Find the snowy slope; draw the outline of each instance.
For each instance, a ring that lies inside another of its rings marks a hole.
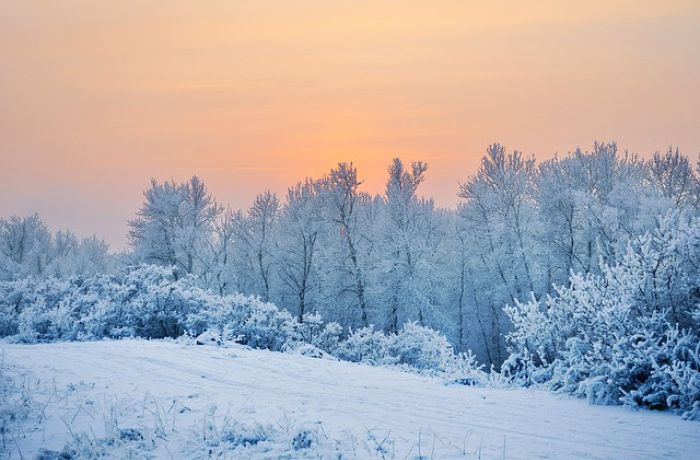
[[[7,364],[27,370],[38,400],[46,403],[46,421],[24,425],[24,437],[18,437],[11,458],[33,458],[39,447],[60,450],[71,435],[86,431],[93,440],[108,437],[111,427],[132,428],[157,435],[126,451],[136,459],[149,455],[159,458],[194,458],[193,447],[205,458],[209,453],[199,444],[207,422],[223,428],[225,415],[240,424],[260,423],[292,436],[304,427],[315,436],[324,436],[348,457],[425,458],[497,458],[518,459],[543,458],[700,458],[700,423],[685,421],[673,415],[615,407],[590,406],[586,402],[535,390],[488,389],[443,384],[439,381],[390,369],[248,349],[196,346],[169,342],[128,340],[116,342],[67,343],[32,345],[0,345]],[[264,444],[227,451],[223,458],[246,458],[255,454],[267,459],[282,455],[279,446],[261,448]],[[286,450],[287,458],[317,458],[328,454],[324,449],[312,449]]]

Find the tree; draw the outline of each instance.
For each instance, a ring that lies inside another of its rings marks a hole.
[[[480,278],[476,284],[490,309],[490,313],[493,350],[489,352],[497,364],[502,358],[502,331],[504,319],[501,309],[503,305],[536,290],[535,266],[534,259],[537,253],[533,191],[533,181],[535,173],[534,159],[525,159],[520,152],[505,154],[505,148],[499,144],[493,144],[488,148],[477,174],[460,186],[459,196],[466,200],[461,209],[465,232],[469,235],[471,246],[478,257]]]
[[[321,204],[319,192],[320,184],[308,179],[304,182],[301,182],[288,190],[286,202],[282,210],[280,221],[280,231],[277,260],[280,278],[284,286],[281,290],[282,302],[288,296],[295,300],[289,303],[296,303],[297,318],[300,322],[304,322],[304,315],[308,312],[309,300],[313,287],[316,262],[317,243],[321,229],[322,221]]]
[[[549,259],[548,285],[565,283],[571,270],[586,273],[597,270],[600,260],[612,260],[617,252],[625,250],[627,241],[655,225],[655,216],[662,215],[669,206],[660,199],[659,194],[645,185],[646,166],[634,156],[618,154],[616,145],[595,143],[593,152],[576,151],[562,158],[557,158],[541,163],[536,180],[536,198],[541,218],[547,230],[541,239],[543,250]]]
[[[382,259],[385,263],[383,278],[387,281],[384,301],[388,306],[387,332],[397,333],[399,329],[399,314],[405,315],[412,304],[418,306],[418,323],[424,325],[424,310],[421,306],[424,300],[417,285],[419,259],[424,253],[425,248],[423,239],[427,234],[426,229],[421,227],[421,214],[432,210],[429,203],[419,201],[416,194],[419,185],[424,179],[424,175],[427,170],[427,164],[415,161],[411,166],[411,172],[405,169],[401,160],[395,157],[389,168],[389,178],[386,185],[384,213],[381,234]]]
[[[651,160],[648,164],[648,179],[651,185],[660,192],[662,196],[672,200],[676,206],[696,206],[700,205],[700,182],[694,173],[692,166],[688,158],[682,155],[677,147],[675,152],[670,146],[668,150],[663,156],[657,151],[653,156]]]
[[[6,219],[0,219],[0,279],[11,280],[32,276],[38,276],[43,275],[50,261],[51,243],[51,235],[46,225],[36,213],[25,217],[12,216]]]
[[[80,239],[70,230],[56,232],[51,240],[50,261],[46,271],[49,275],[64,279],[73,276],[82,276],[100,273],[107,273],[111,271],[112,265],[112,258],[109,253],[109,246],[105,241],[93,236]]]
[[[274,234],[278,222],[280,206],[279,200],[276,195],[268,190],[256,197],[247,214],[237,213],[234,217],[234,228],[235,236],[241,247],[241,252],[245,259],[245,263],[255,275],[252,277],[253,291],[261,296],[264,301],[269,301],[272,279],[272,269],[275,240]]]
[[[235,269],[236,255],[235,247],[236,243],[236,226],[237,214],[228,208],[214,225],[213,230],[213,236],[210,242],[210,251],[211,257],[207,258],[208,266],[204,271],[202,278],[206,287],[213,289],[221,296],[232,293],[238,277]]]
[[[323,197],[329,221],[337,227],[340,244],[336,246],[338,275],[335,281],[339,288],[336,294],[350,293],[354,298],[351,303],[359,310],[359,324],[365,327],[369,325],[367,304],[365,288],[366,282],[362,264],[361,255],[358,249],[358,239],[361,230],[358,224],[358,205],[367,198],[359,193],[358,188],[361,183],[358,179],[356,168],[350,163],[339,163],[337,168],[331,170],[330,174],[323,181]]]
[[[114,263],[112,255],[110,253],[110,247],[108,243],[94,235],[89,237],[81,239],[77,251],[72,267],[73,273],[81,275],[88,275],[108,273],[112,271]]]
[[[144,192],[145,200],[135,219],[129,222],[129,236],[136,258],[144,262],[175,267],[179,274],[201,274],[203,268],[207,266],[205,258],[209,256],[208,249],[215,221],[222,212],[222,208],[214,199],[200,179],[195,176],[183,184],[172,182],[159,183],[153,179],[149,189]]]

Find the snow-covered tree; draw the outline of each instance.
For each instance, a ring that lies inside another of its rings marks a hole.
[[[175,266],[179,274],[199,274],[206,265],[206,258],[210,257],[209,250],[214,225],[223,208],[217,203],[199,178],[195,176],[185,183],[166,182],[162,183],[152,180],[150,188],[144,192],[144,202],[135,219],[129,222],[129,237],[136,258],[140,261],[168,266]]]
[[[109,246],[102,240],[94,236],[80,239],[70,230],[61,230],[52,234],[46,225],[36,213],[25,217],[12,216],[6,219],[0,219],[0,280],[11,280],[29,277],[44,277],[51,276],[62,278],[79,275],[109,272],[113,265],[113,259],[109,252]]]
[[[383,219],[380,232],[381,256],[383,268],[382,278],[386,286],[385,294],[382,299],[387,307],[387,331],[397,333],[399,329],[399,317],[405,320],[409,311],[416,307],[419,324],[424,324],[424,297],[416,285],[420,259],[426,249],[421,243],[428,233],[421,225],[421,212],[428,212],[426,203],[420,202],[416,195],[418,187],[423,180],[428,165],[421,162],[413,162],[410,170],[406,170],[401,160],[395,157],[388,170],[389,176],[386,187]]]
[[[535,224],[535,214],[533,182],[535,173],[534,159],[526,159],[517,150],[507,155],[503,146],[496,144],[489,147],[476,174],[461,186],[459,195],[466,203],[460,208],[464,231],[469,235],[471,248],[477,256],[477,271],[479,278],[476,288],[482,293],[483,304],[488,305],[491,328],[491,357],[497,364],[503,358],[502,337],[504,318],[502,311],[503,304],[528,295],[541,286],[535,258],[538,253]]]
[[[70,230],[56,232],[52,240],[50,260],[45,274],[61,278],[67,278],[71,276],[78,276],[109,273],[114,267],[114,258],[109,252],[109,246],[105,241],[94,236],[78,239]]]
[[[23,278],[29,276],[39,276],[44,274],[50,260],[51,235],[46,225],[36,213],[25,217],[12,216],[6,219],[0,219],[0,279],[10,280]]]
[[[304,315],[309,313],[309,309],[313,307],[312,299],[315,293],[314,285],[317,281],[315,274],[317,267],[316,254],[318,250],[317,244],[321,230],[323,214],[321,209],[320,184],[308,179],[288,189],[286,202],[281,213],[276,260],[281,284],[278,295],[282,303],[295,306],[289,309],[295,312],[300,322],[304,322]]]
[[[206,287],[213,289],[221,295],[232,293],[235,286],[237,277],[236,268],[236,253],[235,249],[236,245],[236,230],[237,214],[228,209],[214,225],[212,241],[210,243],[211,252],[211,257],[207,259],[208,266],[204,271],[202,278]]]
[[[233,217],[233,227],[234,235],[239,251],[240,268],[244,268],[248,273],[238,278],[246,284],[241,286],[244,292],[260,295],[264,301],[269,301],[271,288],[275,274],[273,269],[274,257],[277,252],[275,234],[277,230],[280,208],[280,202],[276,195],[269,190],[257,196],[246,214],[237,212]]]
[[[361,183],[358,178],[357,169],[350,163],[339,163],[322,182],[321,194],[326,212],[325,216],[330,225],[328,236],[327,261],[333,264],[332,271],[327,278],[332,287],[326,301],[337,300],[344,300],[351,314],[356,312],[354,322],[365,327],[369,325],[366,286],[365,261],[360,250],[360,239],[363,232],[360,219],[361,207],[368,208],[371,201],[368,196],[359,192],[358,188]],[[340,315],[346,312],[335,312]]]
[[[669,146],[669,150],[663,155],[657,151],[647,165],[648,179],[651,185],[665,197],[671,200],[678,206],[700,206],[700,182],[693,172],[693,167],[689,160],[686,156],[682,155],[678,148],[674,150]]]

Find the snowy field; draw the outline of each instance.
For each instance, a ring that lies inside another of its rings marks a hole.
[[[436,458],[478,458],[489,459],[576,458],[599,459],[700,458],[700,424],[671,415],[619,407],[592,406],[580,400],[536,390],[478,388],[453,385],[396,370],[236,347],[224,348],[155,341],[128,340],[115,342],[63,343],[33,345],[0,345],[4,358],[4,374],[11,373],[28,387],[41,415],[28,418],[7,441],[9,458],[35,458],[40,451],[45,459],[63,448],[68,442],[73,454],[101,453],[111,458]]]

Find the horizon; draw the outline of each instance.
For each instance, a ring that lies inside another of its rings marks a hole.
[[[4,42],[0,67],[0,217],[38,213],[52,229],[69,228],[79,235],[98,235],[117,250],[127,247],[127,221],[135,215],[151,179],[183,181],[197,174],[219,202],[234,209],[247,209],[256,194],[268,188],[282,197],[287,188],[306,177],[320,177],[341,161],[354,162],[367,192],[382,193],[390,159],[425,160],[430,168],[418,194],[433,198],[438,206],[453,207],[458,203],[458,184],[475,172],[488,145],[497,142],[541,161],[576,149],[591,150],[594,141],[618,141],[620,151],[628,150],[645,158],[672,145],[695,161],[700,150],[700,54],[696,49],[700,39],[700,5],[687,0],[661,6],[653,2],[580,2],[564,5],[551,2],[533,7],[521,2],[503,2],[496,5],[449,1],[433,7],[414,2],[361,2],[345,5],[308,0],[261,5],[215,1],[205,5],[127,2],[100,6],[84,0],[39,4],[9,0],[0,21],[0,39]]]

